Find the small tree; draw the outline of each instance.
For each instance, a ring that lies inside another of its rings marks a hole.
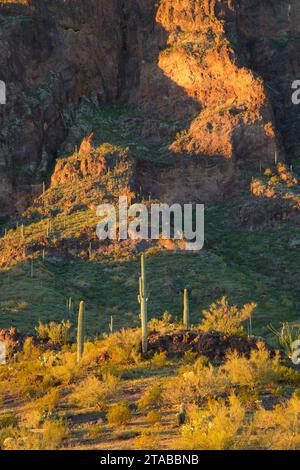
[[[212,330],[228,334],[232,334],[239,335],[244,333],[244,328],[242,324],[251,317],[253,311],[256,307],[256,303],[246,304],[240,309],[236,306],[230,306],[225,296],[223,297],[211,305],[209,310],[203,311],[204,318],[200,324],[200,329],[204,331]]]

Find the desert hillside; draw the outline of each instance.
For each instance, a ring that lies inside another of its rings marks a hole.
[[[0,81],[6,85],[6,103],[0,106],[0,345],[5,345],[5,364],[0,364],[0,449],[27,449],[163,449],[300,449],[300,371],[293,343],[300,339],[300,145],[300,105],[293,103],[294,82],[300,79],[300,0],[0,0]],[[124,196],[131,205],[141,204],[148,210],[160,204],[205,204],[204,246],[201,250],[187,251],[185,239],[99,239],[96,232],[98,205],[117,205]]]
[[[297,1],[226,1],[172,0],[159,2],[142,0],[94,0],[80,1],[29,0],[1,2],[1,50],[0,59],[1,79],[8,85],[8,105],[1,108],[1,146],[0,150],[1,172],[0,215],[23,211],[39,192],[43,181],[49,179],[56,157],[80,144],[81,133],[73,135],[72,145],[66,148],[65,141],[78,106],[84,99],[91,98],[95,107],[100,108],[110,103],[121,102],[132,106],[138,117],[138,134],[143,143],[137,153],[144,159],[148,154],[142,149],[149,146],[154,149],[153,161],[141,165],[136,184],[164,199],[222,200],[239,188],[241,171],[249,167],[253,170],[274,161],[275,151],[281,161],[287,159],[290,164],[298,155],[298,139],[297,124],[299,109],[291,103],[291,83],[298,78],[299,6]],[[162,169],[158,164],[162,158],[169,164]],[[14,47],[19,37],[20,47]]]

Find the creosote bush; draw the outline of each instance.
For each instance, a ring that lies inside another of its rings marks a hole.
[[[229,403],[227,407],[224,401],[209,400],[205,409],[200,409],[196,407],[192,407],[188,415],[188,423],[182,427],[182,437],[180,443],[180,448],[192,450],[224,450],[244,448],[247,442],[245,433],[241,432],[245,417],[245,411],[236,397],[233,394],[229,399]]]
[[[231,383],[243,386],[247,386],[253,388],[272,383],[275,384],[281,379],[281,375],[279,367],[280,363],[280,358],[278,353],[272,358],[262,342],[258,343],[258,350],[252,350],[249,360],[245,357],[241,357],[235,352],[229,353],[223,370],[226,372]]]
[[[255,448],[278,450],[300,450],[300,399],[294,395],[291,399],[275,406],[274,410],[266,410],[262,407],[254,416],[254,426],[257,436],[253,446]]]
[[[159,448],[159,438],[156,433],[153,432],[153,430],[145,430],[136,438],[134,442],[134,446],[135,450],[155,450]]]
[[[200,401],[206,399],[213,398],[228,392],[230,388],[230,383],[228,378],[221,368],[215,367],[211,364],[208,364],[207,358],[201,357],[192,365],[181,368],[178,376],[172,379],[167,382],[165,395],[168,400],[178,403],[185,402],[191,403]]]
[[[35,402],[34,405],[36,409],[40,410],[43,414],[47,415],[54,412],[55,411],[57,407],[59,402],[60,394],[59,390],[57,388],[53,388],[44,396]]]
[[[102,409],[106,408],[108,404],[111,399],[117,397],[120,390],[120,380],[116,377],[108,373],[100,379],[94,375],[89,376],[79,383],[75,388],[72,394],[70,395],[69,400],[74,403],[78,406],[83,407],[97,407],[98,409]]]
[[[167,352],[165,351],[158,353],[158,352],[154,354],[153,358],[151,360],[151,367],[156,370],[165,367],[167,364]]]
[[[44,324],[40,322],[36,329],[37,334],[40,339],[45,342],[48,342],[54,345],[65,345],[71,342],[71,331],[72,325],[70,321],[61,320],[63,321],[61,323],[51,322],[48,324]]]
[[[148,389],[145,393],[139,400],[137,404],[138,404],[138,409],[141,410],[156,408],[160,407],[163,403],[163,388],[162,384],[157,384]]]
[[[278,404],[272,410],[266,410],[262,406],[251,415],[247,415],[246,409],[235,395],[231,395],[228,401],[222,399],[209,401],[204,408],[194,405],[189,409],[187,424],[183,426],[179,443],[180,448],[192,450],[238,450],[255,449],[284,450],[295,450],[300,448],[300,400],[295,396]]]
[[[123,403],[115,404],[111,405],[107,415],[108,421],[111,425],[120,426],[125,426],[130,420],[132,415],[130,410],[128,406],[125,402],[121,402]]]
[[[64,354],[58,355],[53,355],[53,353],[46,355],[45,360],[46,363],[45,366],[51,375],[52,379],[56,382],[60,384],[66,385],[71,384],[81,377],[84,371],[77,363],[76,354],[69,352],[65,352]]]
[[[68,436],[69,431],[66,422],[62,419],[54,421],[49,420],[44,423],[43,430],[42,438],[40,444],[40,448],[44,450],[54,450],[59,448],[62,446],[63,442]]]
[[[153,425],[161,422],[162,418],[162,414],[158,411],[154,410],[150,410],[147,414],[146,418],[146,422],[150,425]]]
[[[102,343],[102,349],[106,352],[110,359],[110,362],[118,364],[135,364],[139,363],[141,359],[140,348],[140,330],[125,329],[109,335],[106,335]]]
[[[258,349],[252,351],[249,359],[244,356],[239,356],[238,352],[232,352],[228,353],[225,363],[220,366],[214,366],[208,362],[207,358],[199,357],[194,364],[185,366],[180,369],[178,376],[168,381],[165,386],[166,389],[165,394],[167,400],[177,403],[185,402],[190,403],[198,403],[215,398],[230,394],[233,390],[245,395],[246,389],[253,397],[253,393],[256,389],[257,392],[265,386],[276,388],[280,382],[284,381],[291,384],[296,385],[300,383],[300,376],[299,372],[280,364],[280,357],[277,353],[273,358],[263,343],[259,342],[257,345]]]
[[[10,414],[6,414],[4,415],[0,415],[0,430],[5,429],[3,428],[13,427],[17,425],[19,420],[17,416]]]

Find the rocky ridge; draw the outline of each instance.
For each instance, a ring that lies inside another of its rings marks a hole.
[[[290,158],[298,154],[297,107],[291,104],[291,83],[298,74],[299,19],[300,11],[297,1],[217,0],[125,0],[121,2],[117,0],[29,0],[0,4],[0,79],[7,83],[8,103],[0,108],[1,129],[0,134],[0,215],[23,211],[41,191],[41,183],[51,175],[54,162],[62,143],[68,134],[74,111],[84,97],[93,95],[97,107],[116,101],[126,101],[138,110],[142,124],[142,136],[145,141],[163,145],[166,135],[170,141],[166,150],[170,158],[163,168],[155,164],[138,164],[137,184],[163,201],[191,202],[221,200],[239,190],[241,177],[245,169],[267,164],[273,160],[276,151],[278,159]],[[156,115],[165,118],[169,125],[160,126],[151,118]],[[177,123],[172,134],[170,122]]]

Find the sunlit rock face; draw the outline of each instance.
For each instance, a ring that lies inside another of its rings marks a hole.
[[[256,0],[166,0],[162,2],[151,0],[30,0],[0,5],[0,77],[7,85],[7,104],[0,107],[0,216],[23,210],[40,190],[41,182],[50,174],[58,149],[67,135],[70,116],[82,98],[94,93],[96,106],[122,99],[137,106],[144,124],[143,138],[151,141],[164,139],[168,131],[156,128],[154,119],[149,122],[148,117],[156,114],[181,123],[181,132],[173,136],[168,150],[172,158],[164,168],[139,164],[137,177],[151,193],[167,200],[193,201],[220,200],[240,187],[240,170],[243,165],[253,167],[273,160],[276,151],[279,159],[298,151],[297,108],[291,104],[291,81],[297,78],[299,65],[298,38],[300,8],[297,1],[260,2]]]

